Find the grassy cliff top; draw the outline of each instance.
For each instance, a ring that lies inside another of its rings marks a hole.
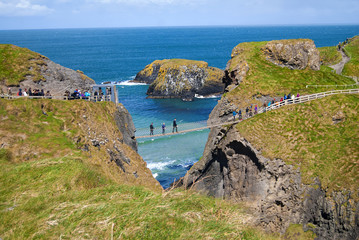
[[[345,66],[342,73],[344,75],[350,76],[354,76],[359,77],[359,36],[356,36],[351,39],[350,38],[349,44],[344,47],[346,53],[351,59]]]
[[[15,163],[22,162],[65,157],[71,157],[75,156],[90,165],[97,166],[104,176],[118,183],[124,183],[145,186],[150,189],[161,191],[159,183],[153,178],[151,173],[142,159],[131,147],[122,142],[123,137],[114,120],[114,115],[117,110],[115,104],[108,102],[95,103],[81,100],[67,101],[39,99],[28,99],[6,100],[0,99],[0,146],[7,150],[10,160]],[[110,161],[109,149],[116,152],[114,145],[121,150],[123,155],[131,160],[130,164],[125,164],[126,172],[123,171],[114,161]],[[132,172],[138,171],[140,177],[136,178]]]
[[[342,56],[338,50],[337,52],[337,47],[335,46],[331,46],[333,47],[324,47],[318,48],[318,49],[320,53],[320,59],[323,65],[329,66],[330,65],[334,65],[338,63],[342,60]]]
[[[318,177],[321,181],[323,188],[329,191],[346,189],[352,191],[354,197],[359,200],[359,181],[359,130],[358,126],[359,118],[359,96],[357,95],[336,95],[318,100],[297,105],[291,105],[263,114],[258,115],[236,126],[240,133],[258,149],[261,149],[263,155],[272,159],[277,158],[283,159],[286,163],[296,166],[300,169],[303,181],[308,184],[312,183],[314,178]]]
[[[186,66],[195,65],[201,68],[205,68],[208,67],[208,63],[203,61],[190,60],[186,59],[166,59],[162,60],[157,60],[152,63],[153,64],[158,64],[165,67],[171,67]]]
[[[177,69],[181,67],[182,66],[195,66],[201,68],[206,68],[208,67],[208,63],[201,61],[182,59],[165,59],[163,60],[156,60],[150,64],[146,66],[143,70],[140,71],[140,74],[147,77],[152,75],[155,66],[158,65],[164,70],[171,69]]]
[[[87,165],[83,160],[72,157],[52,158],[19,163],[9,162],[3,149],[0,149],[0,234],[3,239],[109,239],[162,239],[281,239],[277,236],[266,234],[245,224],[251,217],[236,204],[231,204],[225,201],[203,196],[187,191],[173,191],[165,193],[155,193],[140,187],[121,185],[116,184],[105,177],[92,166]]]
[[[326,91],[329,89],[327,88],[306,88],[306,85],[333,85],[352,84],[356,83],[352,79],[338,75],[329,70],[328,67],[322,66],[320,71],[315,71],[310,69],[298,70],[291,70],[287,68],[278,66],[267,60],[262,49],[269,42],[251,42],[249,43],[240,43],[233,51],[236,53],[232,53],[233,57],[229,63],[229,71],[233,71],[237,69],[249,68],[248,72],[240,84],[240,85],[226,95],[230,100],[236,103],[241,107],[246,107],[252,103],[256,104],[260,103],[253,100],[253,97],[268,96],[275,97],[290,93],[300,93],[301,95],[311,93]],[[291,40],[291,42],[295,42],[297,40]]]
[[[45,81],[45,78],[40,74],[40,70],[42,66],[46,65],[44,59],[47,58],[26,48],[21,48],[13,45],[7,44],[0,44],[0,82],[3,80],[6,86],[16,86],[28,76],[32,76],[35,82],[40,81]]]

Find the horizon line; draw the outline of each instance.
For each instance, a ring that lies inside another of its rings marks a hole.
[[[152,25],[148,26],[125,26],[119,27],[121,26],[115,27],[71,27],[37,28],[28,28],[0,29],[0,31],[12,31],[35,30],[65,30],[88,29],[130,29],[153,28],[204,28],[209,27],[207,28],[218,27],[314,27],[337,26],[359,26],[359,23],[353,24],[355,23],[323,23],[319,24],[315,23],[316,24],[257,24],[249,25],[251,24],[245,25],[246,24],[240,25],[185,25],[162,26],[156,26]]]

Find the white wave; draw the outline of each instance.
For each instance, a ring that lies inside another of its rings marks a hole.
[[[197,94],[195,94],[195,98],[201,99],[214,98],[218,98],[222,96],[220,95],[214,95],[204,96]]]
[[[154,173],[153,176],[155,178],[159,177],[158,176],[158,173]]]
[[[169,165],[174,163],[176,161],[170,161],[166,162],[156,162],[148,163],[147,166],[150,170],[156,169],[159,170],[164,170],[165,167]]]
[[[113,85],[117,85],[119,83],[116,81],[105,81],[100,83],[103,85],[109,84]]]
[[[139,83],[131,82],[131,80],[127,80],[127,81],[120,82],[119,85],[129,86],[142,85],[148,85],[144,83]]]

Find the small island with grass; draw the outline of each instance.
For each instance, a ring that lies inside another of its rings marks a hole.
[[[137,82],[150,84],[147,92],[148,98],[179,98],[185,100],[192,100],[197,95],[204,96],[219,95],[223,93],[225,84],[222,81],[224,73],[220,69],[208,66],[208,63],[202,61],[198,61],[182,59],[167,59],[165,60],[157,60],[147,66],[137,74],[133,82]]]

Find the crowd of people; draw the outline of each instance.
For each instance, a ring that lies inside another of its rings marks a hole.
[[[277,101],[274,97],[272,101],[265,102],[264,101],[263,106],[265,112],[266,107],[271,107],[269,106],[273,105],[278,102],[282,102],[288,100],[293,100],[300,97],[300,95],[299,93],[296,95],[289,93],[288,95],[284,94],[284,96],[279,99],[281,100]],[[258,105],[255,105],[253,108],[253,104],[250,106],[245,108],[247,109],[243,110],[245,111],[245,113],[244,117],[249,118],[247,117],[251,117],[254,115],[258,113]],[[238,112],[238,119],[241,120],[243,119],[242,113],[242,109],[239,109]],[[237,119],[236,118],[237,112],[235,111],[233,111],[233,120]]]
[[[45,92],[45,90],[43,89],[38,89],[26,88],[24,89],[20,88],[15,92],[13,92],[12,88],[8,88],[5,92],[0,86],[0,95],[3,96],[8,96],[33,97],[37,96],[41,97],[45,97],[52,98],[52,96],[49,90]],[[79,99],[88,99],[93,95],[88,91],[81,91],[77,89],[72,92],[68,90],[66,90],[63,96],[68,100]],[[106,101],[109,95],[111,95],[111,88],[107,88],[104,92],[100,87],[98,91],[94,91],[93,96],[100,101]]]
[[[93,95],[88,91],[82,91],[77,89],[73,92],[71,93],[70,91],[66,90],[64,96],[68,98],[67,99],[71,100],[74,99],[88,99]],[[96,90],[94,91],[93,96],[96,99],[100,101],[106,100],[105,96],[110,96],[111,94],[111,88],[109,87],[107,88],[106,89],[104,93],[100,87],[98,91]]]
[[[67,99],[71,100],[72,99],[87,99],[91,96],[90,92],[86,91],[81,92],[80,90],[76,89],[77,90],[73,90],[75,91],[71,93],[69,90],[66,90],[64,95]]]
[[[16,93],[16,96],[25,96],[23,97],[32,96],[45,96],[50,97],[51,95],[50,91],[46,91],[46,94],[44,90],[45,89],[34,89],[28,88],[30,89],[25,88],[24,90],[21,88],[20,87]],[[14,95],[10,87],[9,89],[8,87],[6,95],[8,96],[12,96]],[[4,91],[1,87],[0,90],[0,95],[5,95]]]

